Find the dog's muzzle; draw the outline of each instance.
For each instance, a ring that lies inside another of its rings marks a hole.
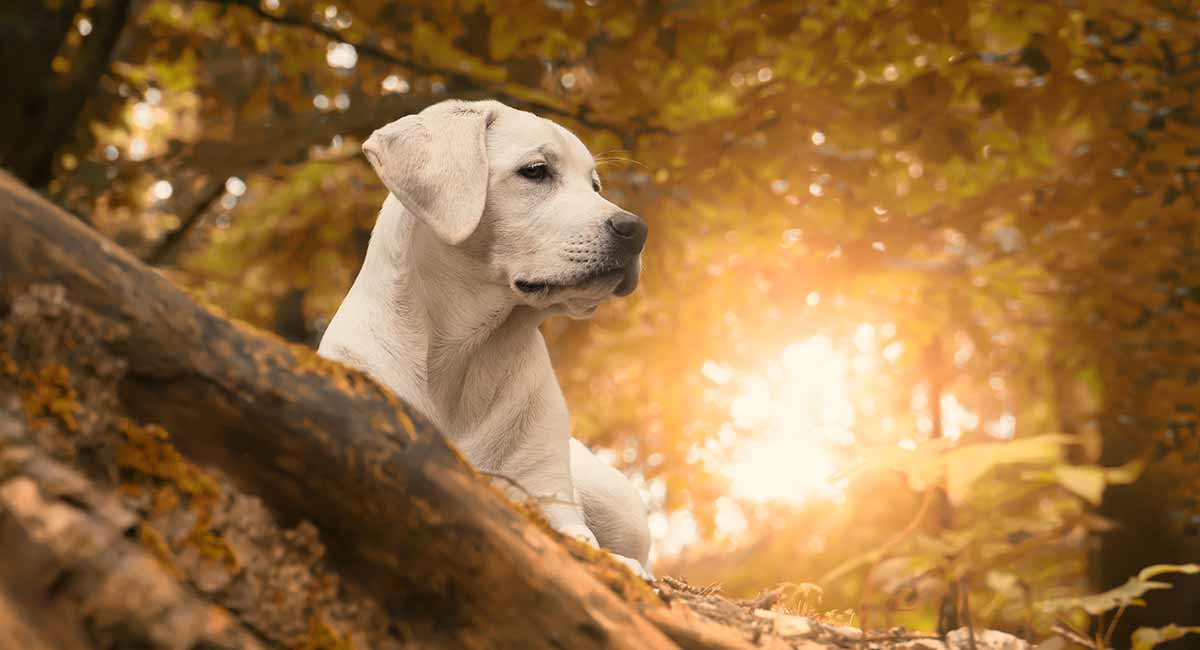
[[[607,254],[602,258],[588,260],[585,265],[577,274],[545,281],[538,279],[516,279],[512,285],[517,291],[531,297],[549,294],[558,290],[576,289],[580,290],[599,289],[605,285],[610,285],[604,292],[621,297],[629,295],[636,289],[640,275],[640,254],[645,245],[648,229],[645,223],[637,216],[625,211],[620,211],[605,220],[605,229],[607,236]]]
[[[619,297],[625,297],[632,293],[636,288],[638,284],[640,273],[640,261],[636,259],[624,269],[621,283],[614,289],[613,294]]]
[[[523,280],[516,280],[513,284],[514,288],[523,294],[532,296],[549,293],[554,290],[583,289],[607,283],[612,283],[611,293],[619,297],[627,296],[636,289],[640,274],[640,260],[635,256],[633,260],[621,266],[613,266],[590,272],[572,278],[554,282],[539,282]]]

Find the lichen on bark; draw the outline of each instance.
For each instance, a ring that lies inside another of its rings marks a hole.
[[[21,435],[0,438],[0,450],[19,448],[74,467],[87,490],[108,495],[129,514],[126,527],[114,532],[138,545],[158,565],[164,579],[176,580],[255,640],[282,647],[337,649],[401,647],[401,638],[386,614],[372,601],[327,566],[324,547],[314,526],[303,521],[284,527],[259,499],[242,492],[217,471],[193,464],[176,449],[167,430],[155,424],[138,422],[124,413],[118,394],[125,364],[104,347],[105,321],[68,302],[57,287],[42,286],[17,299],[0,326],[0,396],[20,396],[6,406],[10,419],[21,422]],[[104,648],[106,637],[102,634],[89,639]],[[0,473],[0,486],[17,479]]]

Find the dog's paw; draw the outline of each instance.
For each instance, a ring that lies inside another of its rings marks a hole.
[[[569,525],[558,529],[561,534],[575,538],[595,548],[599,548],[599,543],[593,532],[588,527],[581,525]]]
[[[558,530],[561,534],[575,538],[595,548],[600,548],[598,541],[592,531],[585,526],[569,525]],[[653,575],[643,567],[641,563],[629,557],[620,555],[604,549],[612,558],[629,568],[635,575],[649,582],[653,583],[655,579]]]
[[[655,577],[639,562],[631,558],[610,552],[611,557],[627,567],[637,576],[650,583],[655,582]]]

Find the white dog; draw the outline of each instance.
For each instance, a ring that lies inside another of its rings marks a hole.
[[[556,312],[584,319],[611,295],[625,296],[636,288],[647,227],[640,219],[602,198],[594,159],[576,136],[555,123],[492,101],[468,102],[445,101],[380,128],[363,144],[363,151],[389,192],[374,227],[363,267],[324,335],[318,353],[364,370],[426,415],[479,470],[511,479],[530,495],[542,497],[544,514],[555,529],[609,550],[643,577],[648,577],[649,535],[645,505],[631,482],[570,436],[567,409],[538,326]]]

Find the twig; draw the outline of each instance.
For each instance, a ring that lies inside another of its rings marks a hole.
[[[918,511],[904,529],[882,546],[877,557],[865,575],[863,591],[860,597],[858,608],[862,621],[861,626],[866,629],[866,603],[871,592],[871,577],[887,555],[887,551],[905,539],[917,529],[927,513],[933,500],[935,489],[931,487],[926,489],[925,493]]]
[[[876,642],[899,641],[926,640],[940,640],[942,637],[936,634],[922,633],[906,633],[902,634],[886,634],[864,635],[857,640],[869,643]]]
[[[847,634],[827,625],[817,623],[813,626],[818,632],[817,638],[834,641],[840,644],[853,644],[861,647],[871,643],[900,642],[922,640],[942,640],[941,635],[926,633],[914,633],[902,632],[894,633],[870,634],[853,635]]]
[[[484,471],[478,471],[478,473],[489,478],[501,480],[515,488],[524,494],[527,500],[533,501],[538,499],[522,485],[514,479],[502,474]]]
[[[212,206],[225,193],[224,184],[212,180],[198,201],[193,207],[191,211],[180,223],[178,227],[168,233],[149,254],[142,260],[151,266],[157,266],[170,261],[174,256],[178,248],[200,222]]]
[[[535,495],[515,480],[505,475],[496,473],[477,470],[479,474],[492,479],[500,480],[510,485],[521,492],[524,496],[526,502],[540,504],[578,505],[575,502],[545,495]]]
[[[1108,647],[1116,628],[1118,622],[1127,608],[1128,603],[1122,603],[1114,614],[1106,631],[1103,637],[1102,646]]]
[[[1052,632],[1069,641],[1083,646],[1092,650],[1097,650],[1097,647],[1093,641],[1081,635],[1065,625],[1061,621],[1053,624],[1051,628]]]
[[[734,601],[738,605],[752,610],[757,609],[764,609],[768,610],[778,602],[787,587],[782,586],[769,590],[765,590],[759,595],[752,599]]]
[[[959,581],[959,591],[962,601],[961,611],[966,624],[968,635],[968,646],[970,650],[977,650],[973,624],[970,608],[969,597],[969,585],[965,584],[962,578]]]
[[[659,579],[673,589],[686,593],[695,595],[706,596],[712,595],[721,591],[724,587],[719,583],[713,583],[704,587],[698,587],[690,584],[683,580],[669,576],[664,576]]]

